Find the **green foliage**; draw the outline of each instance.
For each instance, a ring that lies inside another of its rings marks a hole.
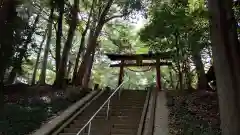
[[[180,36],[180,40],[179,42],[181,46],[181,48],[186,47],[188,47],[187,44],[192,44],[191,48],[195,49],[196,48],[201,45],[195,45],[199,42],[203,42],[203,38],[205,38],[205,43],[208,37],[204,37],[208,28],[208,23],[205,17],[200,14],[203,12],[205,12],[204,9],[195,9],[194,11],[189,7],[191,6],[185,6],[181,7],[181,6],[176,7],[176,5],[167,3],[161,5],[158,9],[155,9],[151,12],[149,16],[151,16],[149,24],[145,26],[145,28],[141,30],[140,35],[142,41],[149,42],[153,47],[156,46],[162,49],[172,48],[175,46],[174,37],[176,34]],[[202,47],[198,48],[201,49]]]
[[[133,50],[133,46],[132,44],[134,39],[136,38],[135,35],[130,34],[130,32],[131,26],[126,25],[128,24],[124,24],[118,23],[120,24],[115,23],[113,24],[108,24],[106,30],[107,36],[108,34],[107,40],[111,41],[113,45],[115,45],[117,48],[118,49],[114,51],[117,53],[130,52]]]
[[[162,2],[161,0],[153,1],[150,6],[147,2],[140,0],[123,0],[119,1],[114,1],[106,17],[107,18],[114,16],[132,14],[133,16],[129,16],[122,19],[116,19],[107,23],[98,39],[101,45],[97,53],[93,70],[92,82],[100,83],[103,86],[111,85],[113,87],[117,81],[118,75],[118,68],[108,68],[109,62],[103,57],[104,53],[146,53],[150,50],[154,52],[176,50],[175,34],[178,33],[180,37],[179,40],[179,46],[183,55],[185,56],[174,58],[174,62],[179,59],[183,60],[191,56],[191,52],[208,46],[208,23],[206,19],[207,14],[203,0],[199,1],[193,0],[188,1],[184,0],[180,1]],[[21,16],[17,24],[29,27],[22,27],[19,32],[19,37],[15,37],[19,40],[18,47],[15,44],[16,49],[14,49],[14,57],[17,57],[26,36],[23,32],[27,33],[33,22],[35,16],[39,13],[41,16],[30,45],[28,49],[22,66],[24,71],[22,75],[28,78],[32,75],[33,67],[35,63],[36,55],[37,52],[35,48],[38,50],[40,43],[44,34],[51,5],[51,0],[47,0],[41,1],[35,0],[31,2],[25,0],[19,8],[19,12]],[[90,10],[93,1],[86,0],[79,3],[80,9],[77,29],[69,56],[69,60],[74,64],[78,50],[83,30],[85,27]],[[50,53],[47,65],[47,83],[53,83],[55,75],[55,46],[56,34],[53,32],[51,42]],[[65,11],[63,23],[62,49],[66,40],[72,8],[73,1],[65,1]],[[133,31],[134,27],[130,22],[137,19],[133,17],[134,15],[141,18],[142,12],[148,8],[148,15],[149,23],[141,30],[139,35]],[[131,82],[133,86],[139,86],[138,79],[147,79],[149,83],[151,79],[154,76],[155,72],[147,73],[133,73],[129,71],[126,73],[133,78]],[[108,0],[103,1],[97,1],[97,2],[94,8],[94,14],[97,16],[107,4]],[[57,19],[58,13],[57,15],[59,1],[54,1],[56,9],[54,13],[54,25],[56,28]],[[164,81],[170,82],[170,80],[167,67],[166,69],[162,69]],[[173,71],[176,71],[176,62],[171,70],[175,79],[177,74]],[[144,68],[133,68],[139,70],[146,69]],[[33,62],[32,64],[28,63],[27,60]],[[26,11],[23,7],[28,7]],[[86,41],[88,40],[88,36],[86,36]],[[40,66],[42,61],[40,57]],[[23,19],[27,14],[27,18]],[[92,17],[90,21],[94,21]],[[55,27],[53,31],[57,31]],[[108,81],[112,79],[112,83]],[[167,84],[167,88],[171,85]],[[18,23],[22,20],[22,23]],[[39,73],[37,73],[37,79]]]
[[[121,10],[122,14],[127,14],[133,10],[140,10],[142,7],[142,0],[120,0],[115,3],[117,4],[121,7],[122,7],[123,10]]]
[[[166,2],[156,1],[151,4],[153,4],[148,13],[149,21],[145,26],[139,33],[141,41],[145,42],[149,47],[149,48],[155,52],[174,51],[173,59],[174,64],[173,69],[176,68],[175,72],[178,74],[184,73],[186,78],[192,76],[190,70],[189,72],[187,68],[191,61],[192,57],[200,52],[205,48],[209,46],[209,36],[207,12],[204,1],[199,1],[191,0],[187,1],[183,0],[181,1],[172,1]]]

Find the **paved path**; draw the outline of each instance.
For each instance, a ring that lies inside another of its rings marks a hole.
[[[169,131],[168,133],[168,109],[166,105],[167,100],[166,99],[165,94],[162,90],[161,92],[158,92],[158,95],[156,105],[155,118],[155,122],[154,135],[168,135]]]

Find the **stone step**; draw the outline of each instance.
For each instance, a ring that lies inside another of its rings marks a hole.
[[[141,114],[139,112],[135,112],[125,111],[110,111],[109,115],[110,113],[110,116],[115,116],[113,117],[120,116],[126,116],[133,117],[138,116]]]
[[[97,114],[94,119],[104,119],[106,117],[107,113],[108,112],[103,112],[105,113]],[[81,120],[85,120],[88,119],[88,120],[93,116],[91,115],[83,115],[85,116],[80,116],[75,119]]]
[[[94,125],[96,123],[97,124],[101,124],[109,122],[108,120],[102,119],[93,119],[92,121],[92,125]],[[73,121],[75,122],[71,123],[79,126],[80,125],[84,125],[89,121],[87,120],[75,120]]]
[[[97,126],[101,124],[105,124],[104,125],[108,123],[117,124],[125,123],[134,124],[137,122],[139,122],[140,117],[139,119],[134,118],[136,119],[128,119],[110,118],[110,120],[104,122],[102,121],[92,121],[92,126],[96,126],[95,125]],[[88,121],[75,121],[74,123],[70,124],[70,127],[79,128],[83,127],[87,122]]]
[[[127,121],[121,120],[123,121],[115,121],[114,124],[125,124],[131,126],[133,126],[139,123],[138,121]]]
[[[76,135],[76,133],[60,133],[57,135]]]
[[[109,106],[110,109],[141,109],[144,107],[142,106],[137,106],[133,105],[135,106],[129,106],[120,105],[116,106]],[[107,106],[103,108],[104,111],[108,110],[107,109]]]
[[[98,109],[98,107],[96,107],[97,109],[92,110],[94,109],[89,109],[85,111],[80,115],[78,116],[85,116],[83,117],[88,116],[92,116]],[[99,114],[101,114],[105,113],[107,109],[106,108],[102,108],[99,112]],[[100,106],[100,105],[99,104],[99,106]]]
[[[117,112],[116,113],[120,112],[125,113],[130,112],[135,113],[139,113],[137,112],[141,113],[142,109],[143,108],[123,108],[119,107],[119,108],[112,107],[112,108],[110,107],[109,111],[111,112],[109,113],[113,113]],[[77,117],[77,119],[84,119],[82,118],[86,119],[90,119],[90,117],[95,113],[91,113],[91,114],[86,113],[84,114],[83,114]],[[105,110],[99,112],[96,116],[99,117],[105,117],[107,114],[107,109],[103,109]]]
[[[91,131],[99,131],[110,132],[110,125],[106,125],[104,126],[93,126],[91,127]],[[82,129],[80,128],[65,128],[64,131],[66,133],[76,133]],[[88,131],[88,127],[87,128],[86,126],[85,131]]]
[[[127,103],[123,103],[117,102],[119,103],[114,103],[110,104],[110,106],[117,107],[124,107],[128,108],[133,107],[143,107],[143,104],[145,103],[130,103],[132,104]],[[108,105],[104,106],[104,107],[108,107],[106,106]]]
[[[110,131],[107,132],[103,131],[104,132],[100,131],[101,132],[97,131],[91,131],[90,135],[110,135]],[[77,131],[76,133],[61,133],[58,135],[76,135]],[[81,133],[80,135],[88,135],[88,134],[86,131],[85,133]]]
[[[122,116],[111,116],[110,119],[112,121],[135,121],[140,119],[140,117],[136,117]]]
[[[117,101],[121,100],[126,99],[125,102],[127,100],[136,101],[140,101],[146,98],[141,96],[142,97],[138,96],[140,97],[129,96],[123,95],[120,97],[120,100],[118,96],[112,98],[111,100],[116,100]]]
[[[135,135],[137,134],[132,134],[120,133],[111,133],[111,135]]]
[[[110,112],[111,114],[119,114],[120,115],[120,114],[126,114],[132,116],[132,115],[138,115],[138,114],[141,114],[141,112],[142,110],[141,109],[138,109],[138,110],[121,110],[119,109],[119,110],[110,110]],[[131,115],[131,114],[133,114]]]
[[[111,120],[126,119],[131,119],[135,120],[136,119],[140,119],[141,115],[141,113],[136,113],[121,111],[116,111],[114,112],[112,111],[108,114],[110,115],[109,118]],[[98,116],[100,115],[95,116],[95,119],[94,117],[93,122],[99,121],[103,121],[106,122],[106,113],[102,116]],[[81,117],[77,118],[74,122],[76,122],[77,120],[78,124],[80,122],[84,123],[88,121],[91,118],[89,117]]]
[[[139,111],[132,112],[130,111],[110,111],[110,115],[113,116],[133,116],[134,118],[135,114],[137,116],[141,115],[141,112]]]
[[[118,96],[113,97],[112,99],[119,100],[123,100],[123,99],[132,100],[138,100],[136,101],[143,99],[145,99],[145,97],[143,96],[129,95],[122,95],[121,94],[120,99],[119,98]]]
[[[135,110],[126,110],[122,109],[124,110],[118,109],[119,110],[114,109],[109,111],[109,112],[113,114],[126,114],[131,115],[131,114],[135,115],[136,113],[136,115],[141,113],[141,109]]]
[[[114,111],[120,111],[118,110],[125,111],[141,111],[143,109],[139,108],[109,108],[112,109]]]
[[[119,99],[119,95],[118,94],[113,97],[111,98],[113,99],[121,100],[123,98],[132,99],[136,100],[146,98],[144,96],[136,95],[132,95],[122,94],[120,95],[120,99]]]
[[[98,127],[102,127],[109,126],[111,125],[109,121],[108,123],[106,122],[104,123],[93,123],[91,124],[92,128]],[[74,124],[70,124],[69,128],[81,128],[87,123],[76,123]]]
[[[145,99],[136,100],[132,99],[131,99],[121,98],[123,99],[118,100],[120,99],[113,99],[109,102],[112,103],[119,103],[117,102],[126,103],[130,103],[128,104],[136,103],[140,103],[144,102]]]
[[[125,129],[134,129],[138,128],[138,125],[134,124],[136,125],[127,124],[115,123],[111,126],[114,128]]]
[[[128,104],[130,103],[126,103],[116,102],[118,103],[113,103],[109,105],[111,106],[115,106],[119,107],[117,106],[121,107],[125,107],[126,105],[126,108],[130,107],[128,108],[133,107],[143,107],[143,104],[145,103],[134,103]],[[104,107],[108,107],[106,106],[108,105],[104,106]]]
[[[134,129],[122,129],[116,128],[112,128],[111,130],[111,134],[125,134],[123,135],[127,134],[136,135],[136,131],[138,130]]]

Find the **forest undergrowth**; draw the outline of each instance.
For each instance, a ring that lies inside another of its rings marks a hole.
[[[39,128],[45,123],[59,115],[63,111],[78,100],[85,96],[88,92],[82,92],[77,94],[73,93],[69,94],[62,90],[55,90],[49,86],[43,86],[39,87],[34,87],[35,91],[40,91],[36,94],[35,92],[34,96],[28,92],[32,90],[32,88],[28,88],[29,90],[23,90],[22,88],[21,93],[12,91],[13,92],[5,95],[5,105],[3,110],[0,114],[0,135],[21,135],[28,134],[34,131]],[[24,91],[27,93],[23,93],[22,91]]]
[[[192,92],[194,93],[174,94],[168,93],[167,95],[169,111],[169,131],[171,135],[219,135],[221,134],[220,129],[220,120],[218,102],[218,98],[216,93],[202,92]]]

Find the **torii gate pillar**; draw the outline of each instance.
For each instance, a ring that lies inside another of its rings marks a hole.
[[[121,63],[119,75],[118,86],[121,85],[122,81],[123,83],[124,71],[124,60],[121,60]]]
[[[161,90],[161,79],[160,66],[160,60],[158,59],[156,59],[156,82],[157,88],[160,92]]]

